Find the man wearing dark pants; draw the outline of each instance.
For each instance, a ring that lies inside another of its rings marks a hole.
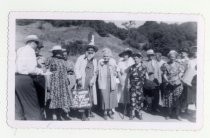
[[[50,75],[50,73],[45,73],[39,68],[37,68],[37,61],[35,51],[41,48],[40,46],[40,42],[39,38],[35,35],[29,35],[28,37],[27,35],[25,42],[25,46],[22,47],[17,50],[16,63],[15,85],[15,119],[18,120],[42,120],[41,112],[39,103],[36,89],[35,88],[32,76],[35,75]]]

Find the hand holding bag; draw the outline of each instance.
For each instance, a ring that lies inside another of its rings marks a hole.
[[[91,97],[90,96],[90,92],[88,90],[80,89],[77,88],[77,85],[75,85],[75,87],[72,91],[72,103],[71,108],[74,109],[88,109],[92,107]]]

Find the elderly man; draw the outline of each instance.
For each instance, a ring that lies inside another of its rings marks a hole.
[[[150,48],[147,52],[147,55],[148,59],[145,64],[147,69],[148,75],[148,80],[145,82],[149,84],[148,85],[146,84],[148,87],[145,87],[144,92],[146,97],[148,97],[148,100],[148,101],[151,101],[151,100],[149,100],[151,98],[152,100],[152,102],[150,105],[150,102],[148,104],[149,107],[151,107],[153,113],[156,113],[158,111],[159,99],[159,84],[160,84],[159,80],[158,69],[160,67],[156,66],[158,65],[156,60],[155,59],[155,54],[153,50],[151,49]]]
[[[40,107],[38,100],[37,93],[32,77],[32,75],[48,75],[43,70],[37,67],[36,51],[41,49],[41,47],[39,38],[35,35],[30,35],[26,37],[25,42],[25,46],[22,47],[17,50],[16,59],[16,64],[15,85],[15,116],[16,120],[41,120],[42,118]]]
[[[96,82],[97,64],[97,60],[93,57],[95,57],[95,53],[99,50],[98,49],[94,44],[94,42],[91,42],[91,43],[87,45],[85,54],[80,56],[77,60],[75,64],[75,72],[77,87],[81,87],[79,88],[88,90],[91,96],[92,97],[90,97],[93,104],[96,105],[97,103],[96,87],[95,82]],[[82,111],[82,119],[83,121],[88,120],[88,117],[93,117],[93,115],[90,108],[89,110],[88,108],[88,116],[85,115],[85,111]]]

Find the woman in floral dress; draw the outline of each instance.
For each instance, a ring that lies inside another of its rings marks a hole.
[[[137,54],[133,54],[133,56],[132,56],[135,62],[135,64],[131,66],[128,76],[129,80],[130,88],[129,86],[130,94],[130,118],[128,119],[132,120],[135,116],[135,110],[138,114],[137,118],[138,117],[141,121],[142,119],[142,115],[141,111],[143,107],[144,98],[143,95],[143,86],[147,75],[147,71],[145,66],[142,63],[142,55],[139,53],[135,53]]]
[[[57,120],[61,120],[61,116],[62,117],[65,119],[70,119],[67,113],[69,112],[71,103],[71,96],[69,92],[70,90],[68,84],[69,86],[69,82],[67,78],[67,68],[66,63],[63,59],[62,49],[61,46],[54,46],[52,50],[53,57],[49,58],[46,64],[46,68],[50,70],[52,73],[53,74],[49,77],[48,84],[48,92],[46,97],[46,101],[49,107],[48,108],[52,110],[52,114],[54,119],[56,117]]]
[[[166,119],[167,119],[173,115],[173,111],[175,111],[175,117],[179,120],[181,120],[180,115],[179,117],[180,111],[180,107],[181,109],[180,102],[180,97],[183,91],[183,86],[181,82],[181,78],[183,75],[184,71],[184,67],[178,62],[177,61],[177,57],[178,53],[176,51],[172,50],[168,53],[169,60],[170,61],[164,64],[163,64],[161,68],[163,72],[163,82],[165,86],[165,92],[163,97],[164,103],[168,110],[167,111]]]

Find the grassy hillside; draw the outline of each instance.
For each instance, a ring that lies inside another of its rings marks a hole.
[[[41,54],[46,57],[48,57],[52,55],[49,51],[53,46],[57,44],[62,40],[67,40],[71,41],[78,40],[88,41],[88,35],[90,32],[94,32],[95,38],[95,44],[99,47],[99,51],[97,53],[97,57],[101,59],[101,52],[102,48],[107,47],[111,49],[115,58],[118,59],[118,54],[124,49],[129,46],[123,44],[123,41],[118,38],[114,37],[113,35],[109,35],[109,37],[102,37],[97,34],[92,28],[84,27],[78,27],[73,26],[69,27],[54,27],[50,24],[46,23],[44,25],[40,26],[39,22],[28,25],[22,26],[17,25],[16,28],[16,49],[24,45],[24,39],[27,35],[34,34],[39,36],[43,41],[43,43],[45,47],[42,49]],[[77,57],[71,57],[74,62]]]

